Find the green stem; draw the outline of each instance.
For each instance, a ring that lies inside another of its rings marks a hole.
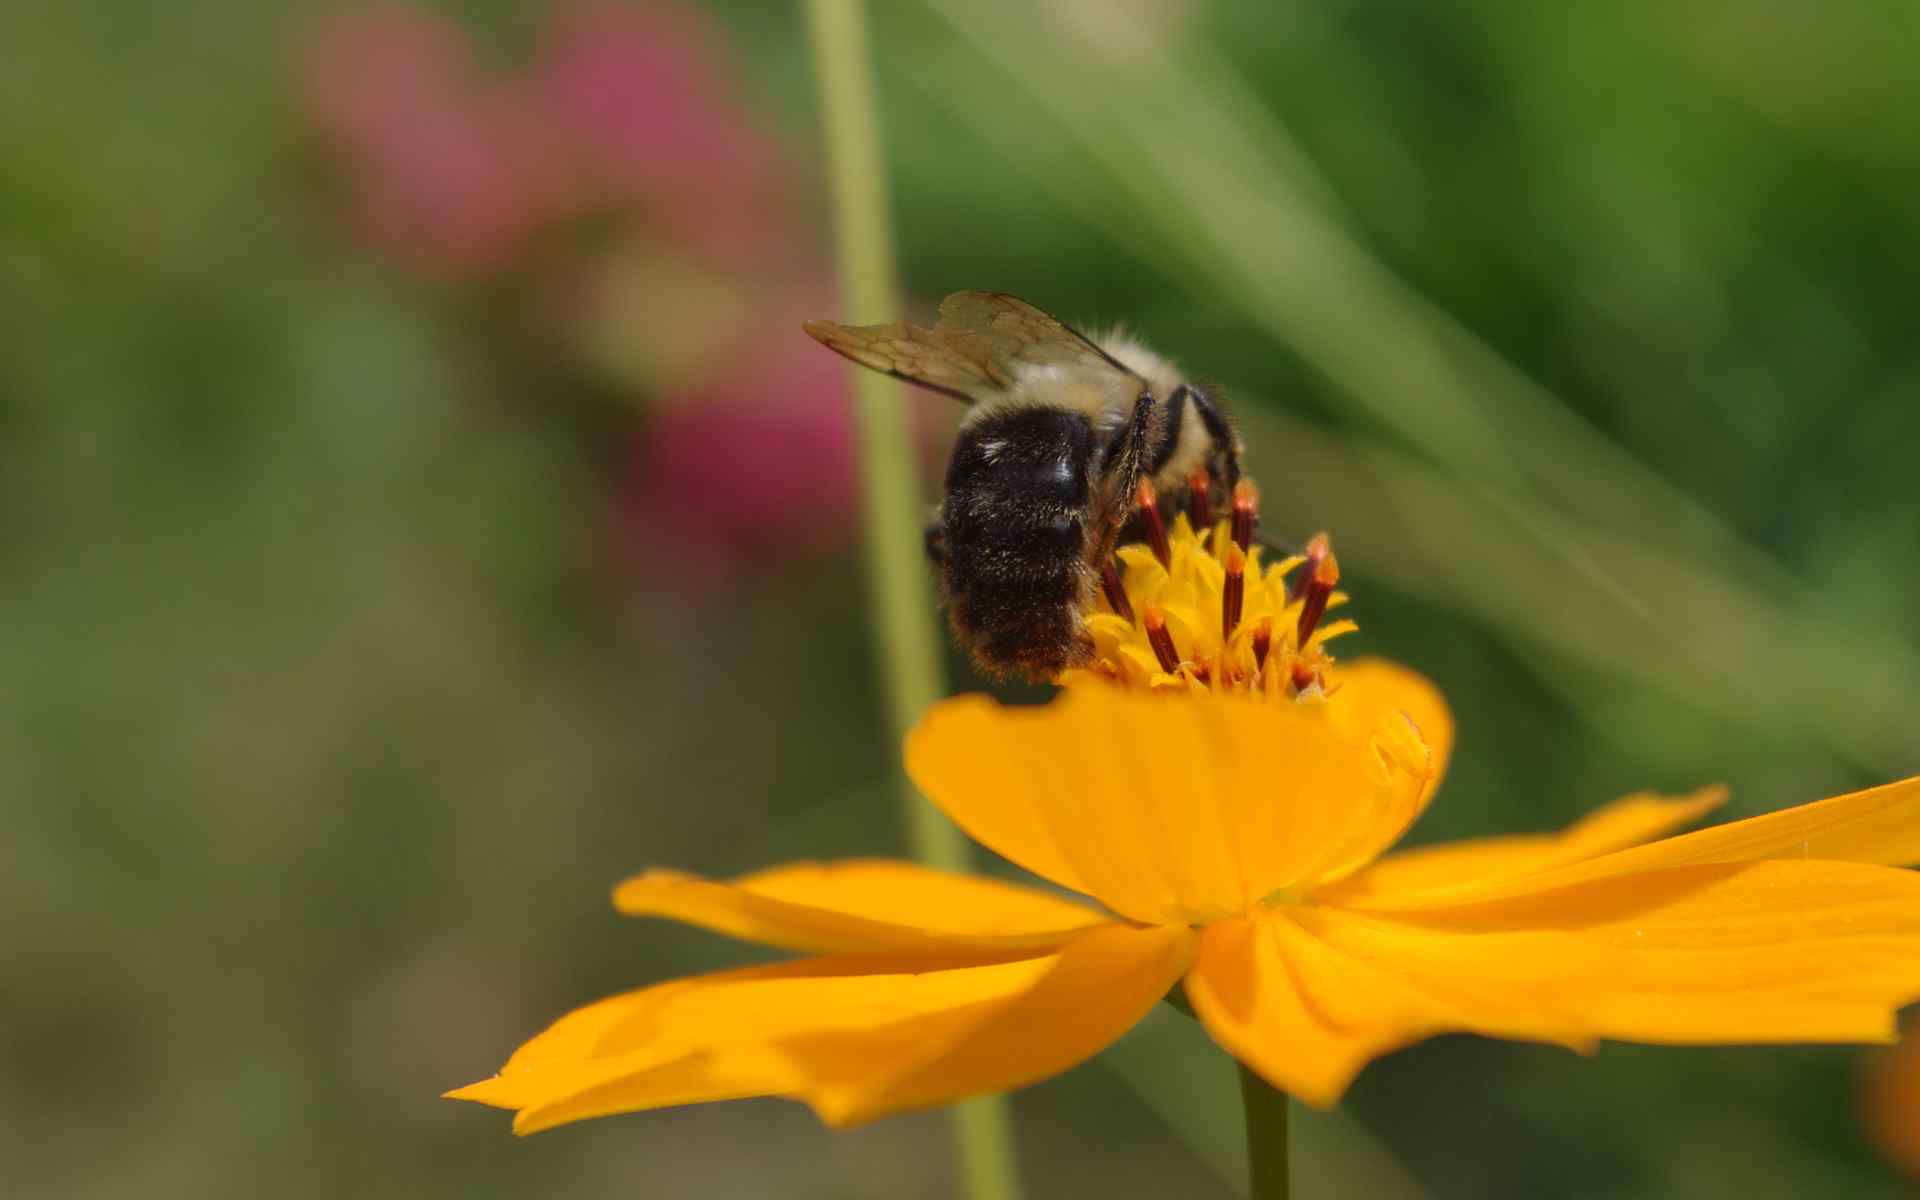
[[[860,459],[870,595],[894,747],[942,691],[941,638],[934,620],[935,605],[921,553],[921,516],[925,504],[916,479],[905,402],[898,384],[874,372],[854,371],[855,410]],[[900,317],[895,262],[863,6],[860,0],[809,0],[808,16],[825,140],[844,321],[855,324],[883,323]],[[1020,1194],[1011,1128],[1004,1101],[994,1096],[957,1105],[953,1118],[963,1196],[970,1200],[1016,1200]],[[947,870],[964,870],[971,859],[966,840],[902,778],[901,785],[911,846],[920,860]]]
[[[1243,1063],[1239,1069],[1252,1200],[1286,1200],[1290,1193],[1288,1123],[1288,1097]]]

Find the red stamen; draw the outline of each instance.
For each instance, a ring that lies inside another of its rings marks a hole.
[[[1330,553],[1330,544],[1323,533],[1310,540],[1303,553],[1304,560],[1298,572],[1289,583],[1288,600],[1293,601],[1298,600],[1317,570],[1321,561]]]
[[[1163,567],[1171,568],[1171,551],[1164,520],[1159,510],[1157,493],[1149,479],[1141,479],[1136,492],[1136,500],[1148,541],[1156,557]]]
[[[1150,644],[1163,671],[1168,674],[1177,674],[1180,660],[1172,638],[1161,612],[1157,606],[1147,605],[1144,609],[1142,619]]]
[[[1339,569],[1326,534],[1317,535],[1309,542],[1301,592],[1302,604],[1297,630],[1297,646],[1304,649],[1323,615],[1333,590],[1339,579]]]
[[[1303,662],[1294,662],[1291,673],[1291,682],[1296,692],[1302,692],[1315,683],[1317,679],[1315,672]]]
[[[1102,581],[1104,592],[1110,606],[1116,614],[1130,622],[1135,622],[1136,618],[1123,584],[1113,561],[1109,559],[1103,566]]]
[[[1228,550],[1222,596],[1222,641],[1229,640],[1240,623],[1244,599],[1245,556],[1238,546],[1229,546]]]
[[[1188,500],[1190,517],[1196,533],[1204,536],[1213,524],[1213,514],[1211,504],[1211,478],[1205,468],[1194,470],[1188,479]]]
[[[1235,485],[1232,498],[1231,533],[1233,542],[1244,552],[1250,548],[1257,515],[1258,493],[1251,481],[1243,479]]]
[[[1262,618],[1254,628],[1251,637],[1252,649],[1257,669],[1263,669],[1271,648],[1272,636],[1272,618]]]

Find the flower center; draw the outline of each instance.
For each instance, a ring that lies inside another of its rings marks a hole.
[[[1066,673],[1063,684],[1090,677],[1130,687],[1231,692],[1282,700],[1323,697],[1336,688],[1326,642],[1355,628],[1351,621],[1323,622],[1326,612],[1347,599],[1335,589],[1340,571],[1325,533],[1312,538],[1303,552],[1266,565],[1252,535],[1257,522],[1257,493],[1248,480],[1235,485],[1227,515],[1213,513],[1211,480],[1199,473],[1189,484],[1185,506],[1169,515],[1151,483],[1143,481],[1138,491],[1136,524],[1144,540],[1124,545],[1103,568],[1100,610],[1089,615],[1085,624],[1096,645],[1090,666]]]

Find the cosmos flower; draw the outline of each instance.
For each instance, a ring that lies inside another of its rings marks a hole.
[[[877,860],[785,865],[729,881],[651,870],[615,889],[622,912],[675,919],[811,957],[663,983],[580,1008],[522,1047],[496,1077],[449,1094],[515,1110],[519,1133],[611,1113],[766,1094],[802,1100],[834,1127],[1028,1084],[1068,1069],[1112,1043],[1178,986],[1213,1040],[1272,1084],[1313,1105],[1332,1105],[1368,1060],[1426,1036],[1455,1030],[1590,1049],[1602,1038],[1665,1043],[1888,1041],[1897,1007],[1920,994],[1920,875],[1879,864],[1920,859],[1920,778],[1674,837],[1721,798],[1630,796],[1555,834],[1484,839],[1381,856],[1425,808],[1444,774],[1454,730],[1441,696],[1417,674],[1381,661],[1333,664],[1320,617],[1336,601],[1337,563],[1319,538],[1302,561],[1266,566],[1235,520],[1158,520],[1108,584],[1107,614],[1090,619],[1099,656],[1049,705],[1015,709],[975,695],[937,705],[906,741],[907,768],[927,796],[973,838],[1053,886],[1026,886]]]

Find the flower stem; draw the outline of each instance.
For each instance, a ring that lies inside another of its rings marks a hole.
[[[894,747],[944,688],[935,606],[921,554],[923,498],[917,485],[905,402],[898,384],[874,372],[854,370],[856,428],[859,444],[869,587]],[[888,322],[899,318],[896,271],[862,0],[809,0],[808,17],[824,134],[844,321],[855,324]],[[993,1096],[960,1104],[952,1115],[963,1195],[968,1200],[1016,1200],[1020,1193],[1011,1127],[1003,1099]],[[918,858],[938,868],[964,870],[970,857],[965,839],[902,778],[901,784],[911,845]]]
[[[1290,1193],[1288,1123],[1288,1097],[1243,1063],[1239,1069],[1252,1200],[1286,1200]]]
[[[935,606],[921,549],[924,503],[915,476],[905,397],[899,384],[881,374],[851,367],[859,446],[870,594],[895,747],[924,710],[943,693],[939,635],[933,620]],[[855,325],[898,320],[899,307],[890,218],[869,67],[863,8],[858,0],[812,0],[809,7],[823,121],[844,321]],[[963,837],[935,808],[909,792],[909,826],[915,850],[930,864],[947,869],[964,869],[969,855]]]

